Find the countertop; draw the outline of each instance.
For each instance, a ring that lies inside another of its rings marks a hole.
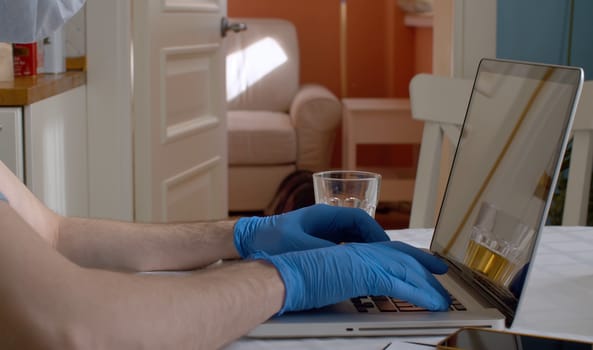
[[[86,73],[81,71],[72,71],[59,74],[42,74],[32,77],[17,77],[12,81],[4,82],[0,82],[0,106],[19,106],[28,105],[36,102],[59,94],[66,91],[73,89],[86,83]]]

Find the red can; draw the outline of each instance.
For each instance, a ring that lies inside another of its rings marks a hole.
[[[27,43],[25,44],[13,44],[13,54],[14,76],[35,76],[37,73],[37,43]]]

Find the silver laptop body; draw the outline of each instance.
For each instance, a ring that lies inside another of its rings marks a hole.
[[[368,336],[435,335],[448,334],[462,326],[473,326],[499,328],[511,325],[518,308],[521,294],[540,233],[546,219],[583,81],[583,71],[578,68],[491,59],[483,59],[479,65],[444,197],[430,248],[431,252],[440,256],[450,265],[447,275],[436,277],[467,310],[438,312],[421,311],[405,312],[381,312],[372,307],[361,313],[351,301],[311,311],[291,313],[272,318],[249,333],[250,337],[277,338]]]

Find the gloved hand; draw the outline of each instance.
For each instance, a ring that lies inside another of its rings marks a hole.
[[[348,244],[298,252],[293,252],[277,255],[268,255],[263,252],[257,252],[250,257],[254,259],[263,259],[274,265],[279,272],[284,282],[286,290],[284,304],[279,313],[316,308],[340,302],[355,297],[371,295],[384,295],[408,301],[416,305],[432,310],[446,310],[450,302],[449,294],[431,273],[442,274],[447,271],[447,265],[437,257],[401,242],[382,242],[369,244]]]
[[[283,214],[265,217],[252,217],[239,219],[234,228],[234,240],[235,246],[241,257],[245,258],[256,251],[263,251],[269,254],[276,254],[332,246],[338,243],[347,242],[372,242],[389,241],[388,236],[377,222],[361,209],[330,206],[322,204],[318,204]]]

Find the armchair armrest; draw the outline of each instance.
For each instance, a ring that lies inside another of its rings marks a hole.
[[[292,122],[295,127],[297,136],[297,168],[313,171],[325,170],[329,168],[337,128],[340,124],[342,116],[342,107],[341,103],[334,94],[324,87],[319,85],[312,84],[303,86],[297,93],[291,105],[290,114]]]

